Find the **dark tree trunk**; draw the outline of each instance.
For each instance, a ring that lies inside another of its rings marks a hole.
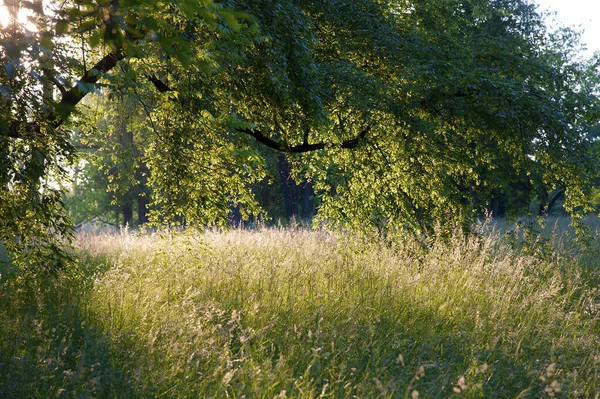
[[[142,192],[138,194],[137,199],[137,203],[138,207],[137,209],[138,221],[138,225],[142,225],[147,223],[148,221],[147,212],[148,214],[148,205],[149,201],[147,195],[146,197],[145,193]]]
[[[503,216],[504,214],[504,207],[501,201],[501,200],[497,197],[492,198],[492,199],[490,207],[491,215],[493,218],[497,218]]]
[[[147,166],[142,162],[141,165],[137,168],[136,173],[137,186],[136,189],[137,210],[138,218],[138,225],[142,225],[148,222],[148,218],[147,213],[148,213],[149,195],[147,184],[147,178],[148,170]]]
[[[287,220],[289,220],[297,214],[298,206],[298,202],[297,187],[295,182],[292,178],[290,165],[285,155],[278,155],[279,167],[279,173],[281,190],[283,194],[284,198],[285,212]]]
[[[127,190],[122,199],[121,209],[123,216],[123,226],[133,226],[133,199],[135,195],[134,192],[136,188],[129,179],[126,183]],[[127,128],[127,119],[125,115],[121,114],[119,116],[120,120],[121,140],[122,146],[127,150],[133,150],[133,132]],[[124,161],[124,166],[126,169],[131,171],[133,167],[133,160],[129,158]],[[133,151],[126,156],[133,157]]]
[[[123,226],[130,226],[131,228],[133,221],[133,207],[132,200],[129,198],[125,198],[123,203],[121,207],[121,209],[123,216]]]
[[[230,226],[236,227],[240,226],[242,220],[240,211],[239,206],[231,206],[230,209],[229,218],[228,216]]]
[[[314,192],[312,182],[305,182],[303,186],[302,199],[302,219],[306,221],[310,220],[314,215],[314,207],[312,199],[313,195],[314,197]]]
[[[565,200],[565,192],[563,188],[557,188],[547,195],[547,202],[548,200],[547,206],[540,206],[540,214],[551,215],[553,212],[553,208],[561,201]]]

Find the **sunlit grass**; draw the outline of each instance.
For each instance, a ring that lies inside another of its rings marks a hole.
[[[600,389],[600,299],[597,243],[579,244],[564,232],[543,238],[513,233],[500,237],[492,231],[466,238],[458,235],[448,241],[402,242],[392,246],[320,231],[264,230],[134,236],[129,234],[79,235],[77,245],[83,268],[51,283],[36,280],[0,282],[0,323],[14,322],[0,339],[0,397],[38,396],[153,397],[420,397],[595,397]]]

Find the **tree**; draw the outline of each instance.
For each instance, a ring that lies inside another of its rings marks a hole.
[[[573,214],[584,204],[591,177],[598,168],[588,132],[588,124],[597,123],[598,109],[597,99],[581,80],[581,68],[546,33],[541,19],[530,5],[519,1],[447,2],[414,2],[411,11],[397,15],[408,31],[382,54],[392,54],[399,72],[382,82],[386,90],[378,89],[378,93],[390,93],[390,101],[379,100],[377,109],[368,112],[371,120],[376,120],[367,137],[368,141],[355,152],[338,151],[334,156],[339,180],[319,187],[326,199],[324,213],[332,220],[343,220],[358,227],[366,223],[396,229],[408,222],[412,230],[427,230],[435,219],[447,220],[450,215],[459,215],[467,221],[481,211],[482,203],[475,198],[491,199],[495,191],[525,179],[534,195],[542,186],[553,187],[568,184],[567,206]],[[386,66],[385,60],[380,61],[371,54],[360,52],[354,65],[373,65],[371,76],[381,75]],[[343,32],[363,32],[375,22],[362,19],[344,24],[352,27]],[[339,42],[352,43],[361,40],[377,42],[363,34],[361,38],[341,37]],[[379,104],[391,104],[388,111]],[[380,35],[390,41],[393,35]],[[324,168],[316,166],[317,174]]]
[[[462,2],[458,1],[412,2],[409,7],[393,9],[368,1],[351,3],[330,1],[317,3],[306,2],[305,7],[312,19],[304,24],[293,23],[298,27],[314,25],[314,47],[307,46],[307,65],[294,66],[293,70],[308,71],[306,76],[285,75],[289,83],[280,98],[302,98],[314,93],[316,99],[290,104],[291,123],[285,126],[273,120],[286,105],[284,101],[274,109],[257,106],[247,118],[260,129],[247,131],[264,144],[288,152],[318,149],[320,144],[309,144],[308,133],[347,142],[313,156],[312,172],[324,202],[320,213],[332,222],[340,221],[360,229],[366,225],[396,228],[407,225],[418,232],[430,228],[433,220],[458,215],[467,220],[480,213],[496,192],[524,181],[530,196],[567,182],[571,187],[567,205],[573,214],[584,203],[591,176],[595,173],[597,159],[590,144],[589,125],[596,123],[598,114],[597,98],[582,79],[582,69],[562,43],[573,43],[547,34],[541,18],[532,6],[520,1]],[[302,52],[292,50],[293,60],[278,61],[277,65],[294,65]],[[303,95],[287,95],[295,86],[302,87]],[[276,30],[277,24],[270,20],[258,20],[264,25]],[[294,30],[290,36],[311,37]],[[285,33],[271,33],[273,37],[285,37]],[[257,62],[268,62],[264,53]],[[270,70],[268,64],[254,70]],[[278,132],[266,137],[260,132]],[[246,105],[258,100],[245,98]],[[293,119],[304,115],[312,115],[307,119]],[[360,136],[360,142],[347,141]],[[354,147],[353,151],[345,151],[343,147]]]
[[[585,208],[590,179],[597,169],[589,127],[598,121],[598,102],[594,85],[585,79],[584,67],[546,29],[534,7],[523,0],[308,1],[304,0],[233,2],[173,0],[167,3],[138,0],[88,1],[62,2],[52,11],[33,6],[36,16],[50,15],[38,30],[53,34],[29,33],[14,26],[3,30],[3,99],[0,126],[5,153],[3,169],[12,171],[3,182],[2,199],[15,208],[28,208],[40,218],[36,232],[21,224],[3,225],[1,237],[17,250],[29,246],[34,236],[46,235],[53,222],[66,235],[68,223],[59,216],[60,195],[40,197],[39,181],[73,154],[67,123],[83,98],[99,86],[123,86],[142,107],[151,136],[145,149],[155,221],[169,223],[225,224],[232,204],[247,215],[262,212],[251,189],[267,172],[257,144],[298,158],[300,165],[291,173],[312,182],[322,202],[319,215],[326,220],[356,229],[378,229],[382,232],[429,230],[437,218],[473,219],[499,189],[527,178],[531,187],[565,187],[567,210],[576,215]],[[38,84],[52,85],[60,97],[44,105]],[[22,163],[27,173],[17,172]]]
[[[86,121],[74,133],[74,143],[81,153],[72,190],[67,196],[68,208],[76,223],[99,221],[117,226],[138,226],[148,222],[148,204],[150,196],[150,189],[147,184],[148,169],[144,160],[144,146],[150,137],[145,115],[139,103],[133,98],[131,92],[105,89],[89,98],[79,110]]]
[[[122,60],[143,63],[150,60],[146,78],[160,89],[160,85],[154,74],[158,74],[166,59],[171,59],[179,65],[210,69],[210,58],[194,44],[201,42],[206,49],[233,30],[254,29],[250,18],[209,0],[195,3],[184,1],[167,4],[133,0],[129,1],[102,1],[50,2],[46,8],[41,2],[12,2],[10,12],[12,23],[0,31],[1,48],[3,64],[1,70],[2,97],[0,101],[0,147],[2,167],[0,190],[1,213],[7,216],[0,227],[0,238],[15,257],[14,262],[25,267],[34,264],[59,264],[64,260],[60,257],[51,263],[49,255],[65,253],[60,250],[72,228],[62,209],[62,189],[56,185],[68,172],[63,165],[73,162],[75,152],[66,123],[84,97],[98,87],[101,83],[111,85],[112,72]],[[21,7],[29,9],[38,31],[27,30],[16,21]],[[50,86],[58,97],[46,95]],[[161,53],[155,58],[146,55]]]

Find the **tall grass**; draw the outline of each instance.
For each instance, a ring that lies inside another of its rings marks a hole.
[[[14,322],[0,339],[0,396],[143,397],[332,397],[465,398],[546,397],[597,397],[600,390],[600,305],[599,248],[592,243],[584,248],[564,232],[544,239],[489,233],[425,242],[407,241],[390,245],[320,231],[264,230],[221,233],[134,236],[129,234],[79,235],[77,245],[82,267],[50,283],[31,278],[27,283],[4,280],[0,293],[0,323]]]

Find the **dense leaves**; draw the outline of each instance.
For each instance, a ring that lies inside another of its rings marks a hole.
[[[162,66],[170,59],[180,65],[207,69],[209,59],[193,45],[202,33],[207,44],[240,28],[241,22],[249,17],[209,1],[193,3],[185,1],[179,2],[104,1],[52,2],[44,6],[41,2],[17,2],[10,3],[11,23],[0,30],[2,59],[1,78],[0,121],[2,164],[0,195],[3,219],[0,231],[2,241],[16,257],[14,261],[25,265],[46,263],[49,253],[61,254],[60,248],[70,236],[71,225],[63,210],[60,184],[68,174],[66,166],[74,162],[74,150],[69,125],[65,124],[85,96],[104,85],[119,85],[114,79],[116,70],[127,66],[123,61],[145,65],[146,61],[153,65],[152,73],[159,73]],[[31,23],[23,24],[20,15],[28,15]],[[139,76],[125,75],[133,79]]]

